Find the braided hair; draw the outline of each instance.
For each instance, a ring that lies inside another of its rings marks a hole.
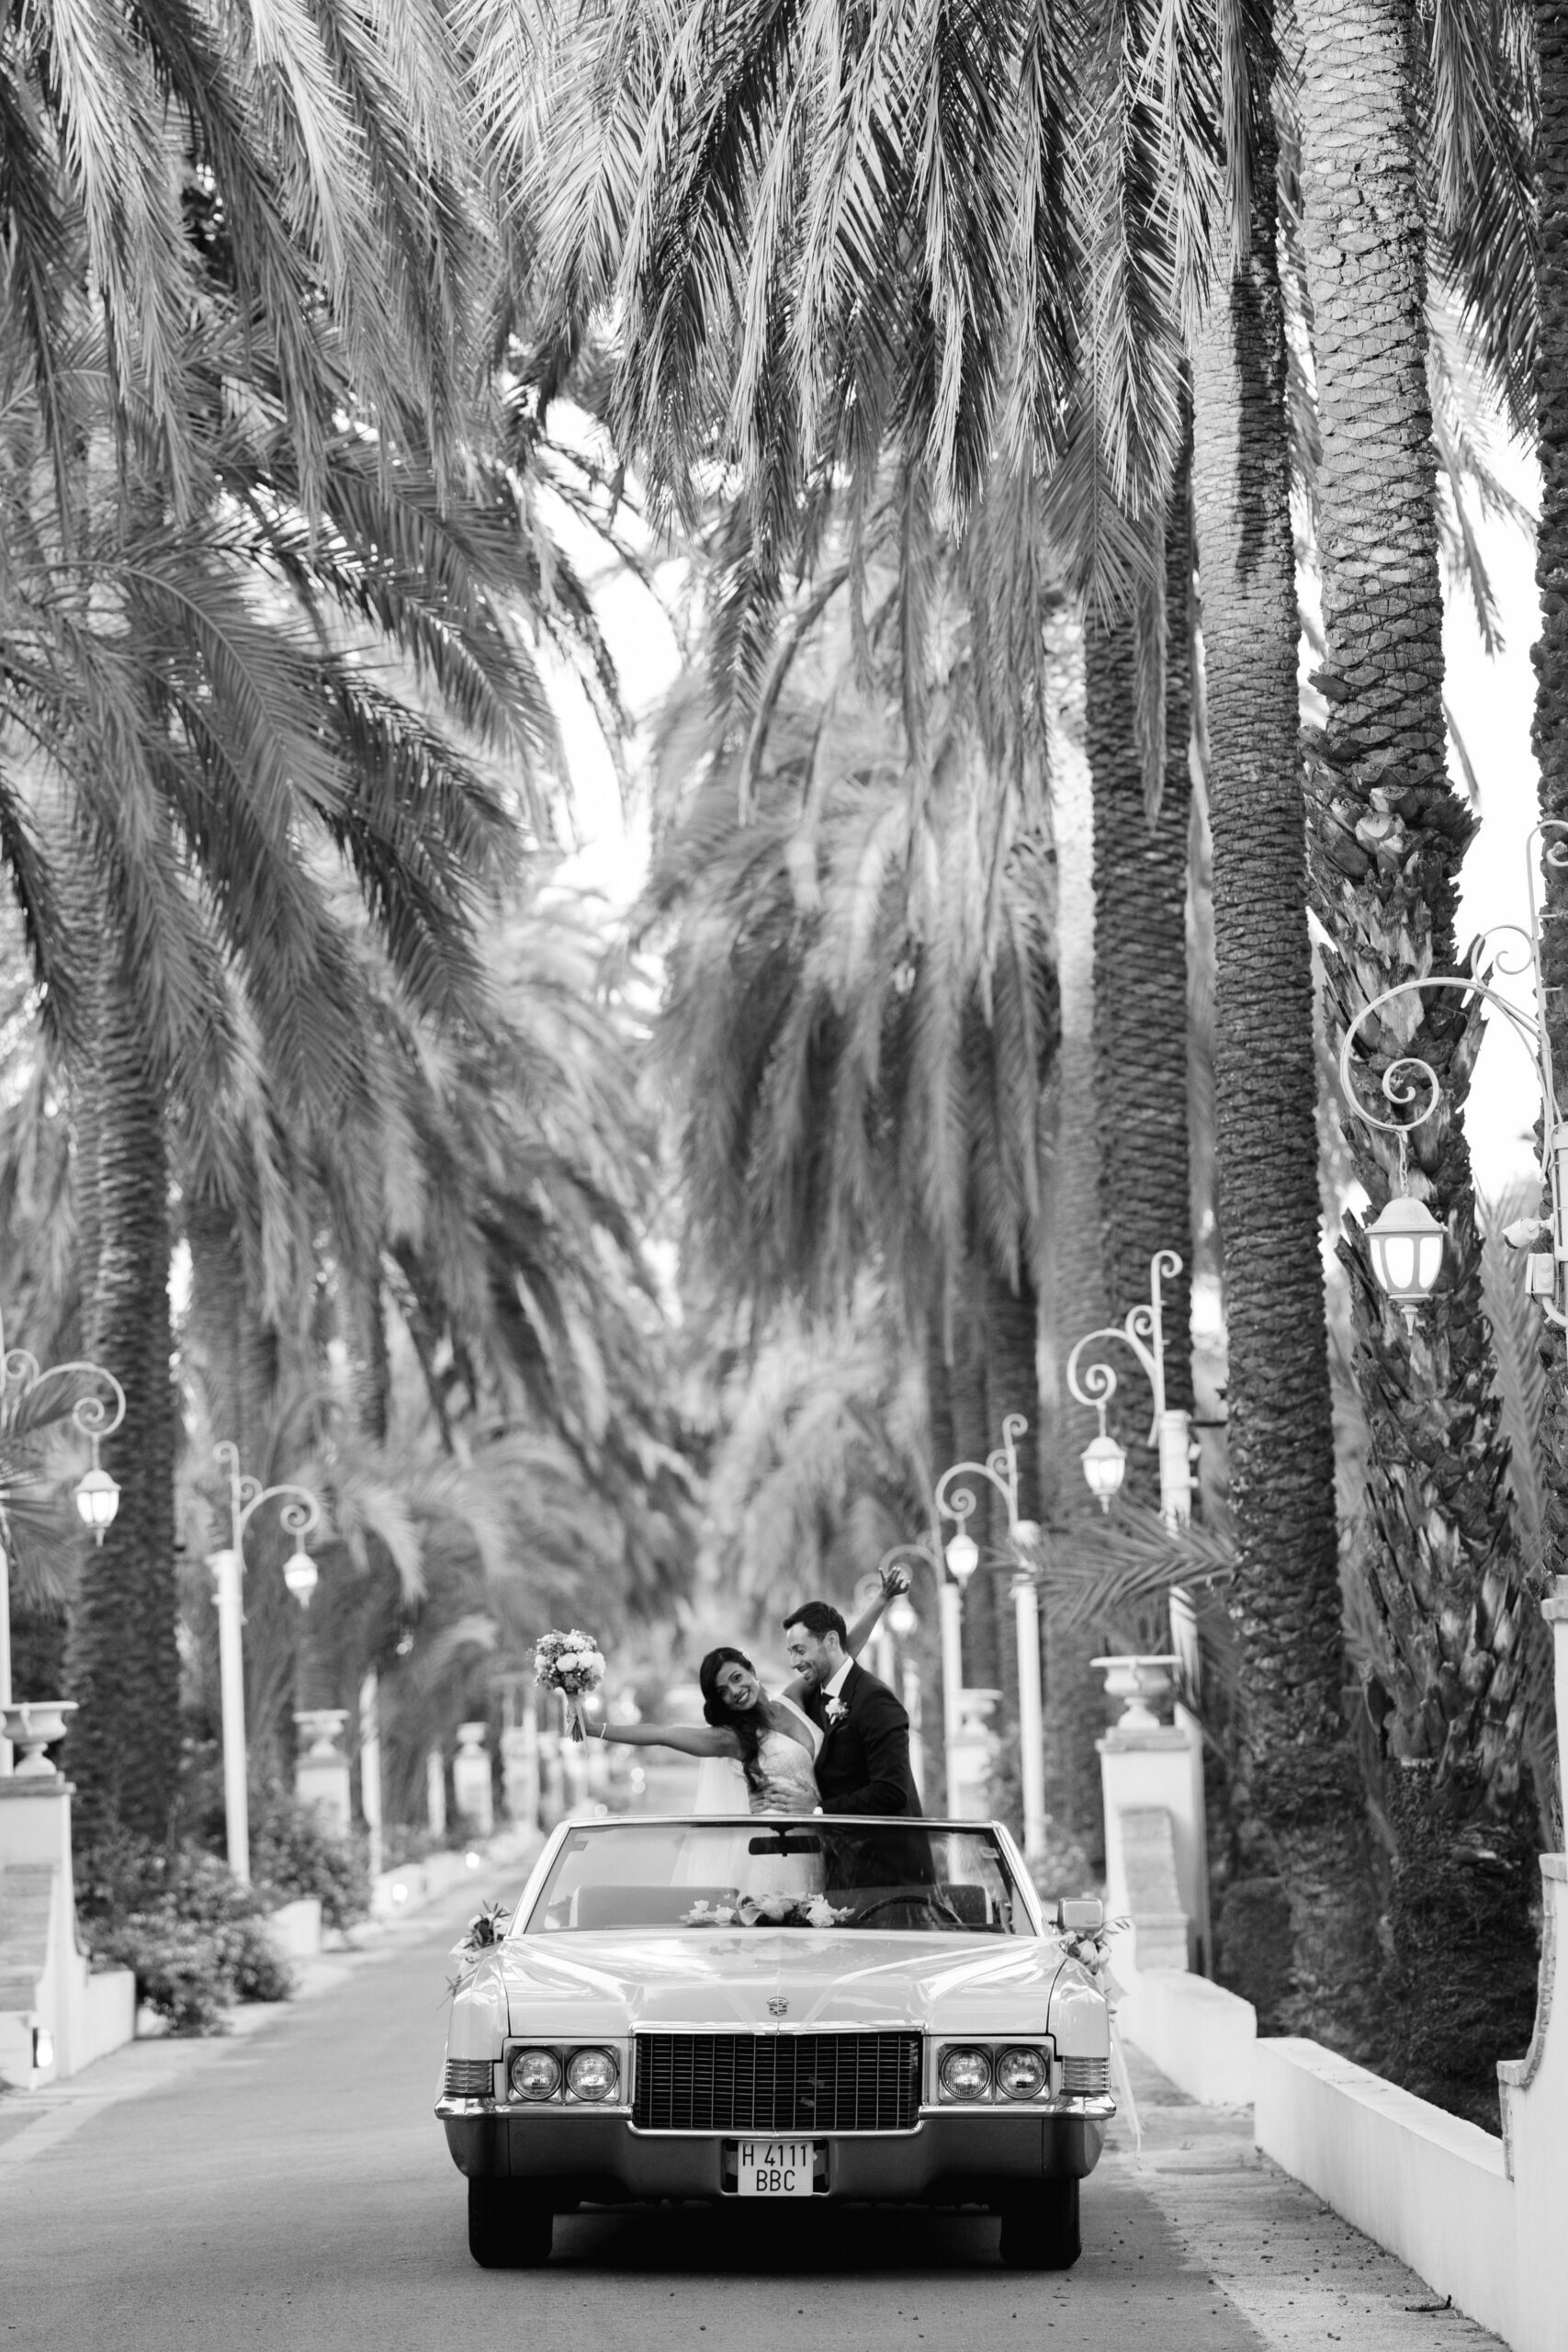
[[[704,1719],[709,1725],[732,1731],[739,1743],[741,1768],[750,1791],[760,1793],[766,1782],[760,1758],[760,1743],[766,1725],[760,1702],[749,1710],[734,1711],[718,1690],[718,1675],[725,1665],[737,1662],[750,1673],[757,1671],[750,1658],[735,1647],[718,1646],[705,1655],[699,1668],[699,1683],[704,1702]]]

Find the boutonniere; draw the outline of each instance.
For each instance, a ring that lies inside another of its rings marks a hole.
[[[835,1726],[844,1720],[848,1712],[847,1703],[840,1697],[835,1696],[827,1702],[826,1711],[829,1726]]]

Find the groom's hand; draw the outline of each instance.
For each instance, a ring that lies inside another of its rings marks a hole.
[[[888,1600],[909,1590],[910,1585],[910,1576],[908,1570],[898,1566],[891,1566],[883,1568],[880,1572],[883,1599]]]

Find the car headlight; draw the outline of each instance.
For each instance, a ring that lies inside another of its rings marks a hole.
[[[1026,2047],[1015,2047],[1002,2051],[998,2056],[995,2068],[996,2086],[1001,2096],[1009,2099],[1022,2100],[1037,2098],[1046,2086],[1048,2079],[1047,2063],[1043,2050]]]
[[[558,2094],[561,2081],[561,2064],[554,2051],[540,2048],[520,2050],[512,2059],[509,2071],[513,2095],[524,2100],[536,2103],[551,2099]]]
[[[568,2089],[573,2098],[585,2101],[602,2101],[613,2098],[618,2086],[619,2073],[617,2060],[611,2051],[601,2048],[587,2048],[576,2052],[569,2061],[566,2076]]]
[[[991,2065],[988,2053],[982,2048],[960,2045],[948,2048],[942,2056],[939,2067],[939,2085],[943,2094],[953,2100],[978,2101],[987,2098],[991,2084]]]

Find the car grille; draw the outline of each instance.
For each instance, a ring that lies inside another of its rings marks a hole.
[[[445,2091],[448,2097],[489,2097],[493,2091],[494,2068],[491,2060],[448,2058],[446,2063]]]
[[[812,2034],[758,2033],[713,2035],[642,2033],[636,2037],[635,2125],[647,2130],[780,2132],[905,2131],[916,2126],[919,2101],[920,2039],[918,2033],[890,2031]]]
[[[1087,2098],[1105,2095],[1109,2090],[1109,2058],[1066,2056],[1061,2061],[1061,2091],[1064,2096]]]

